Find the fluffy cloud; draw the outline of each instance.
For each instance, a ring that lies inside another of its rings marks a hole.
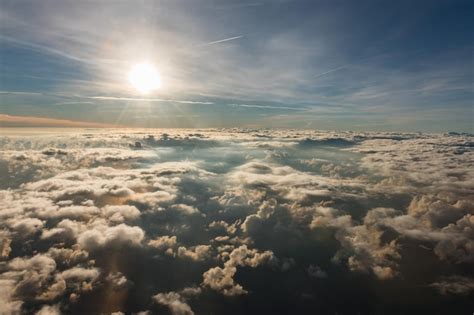
[[[150,246],[160,250],[164,250],[171,249],[177,245],[177,240],[176,236],[169,236],[165,235],[149,241],[148,244]]]
[[[467,135],[443,135],[235,129],[229,130],[116,131],[77,133],[36,137],[14,136],[0,138],[0,189],[0,274],[0,313],[72,311],[95,313],[95,296],[107,297],[108,312],[123,312],[166,307],[174,314],[193,314],[191,306],[197,311],[224,312],[215,296],[241,307],[243,299],[254,299],[265,310],[291,302],[300,313],[321,304],[324,310],[332,307],[307,297],[335,294],[350,306],[351,300],[334,287],[355,288],[354,273],[358,275],[355,293],[368,294],[384,280],[383,287],[394,289],[400,282],[408,290],[422,290],[429,298],[438,299],[440,293],[454,296],[462,304],[472,290],[472,273],[468,268],[474,260],[474,194],[472,137]],[[267,301],[260,285],[263,281],[272,287],[272,303]],[[412,277],[419,272],[413,262],[415,256],[424,269],[422,277]],[[134,292],[164,292],[138,299]],[[318,286],[321,281],[329,284],[324,295]],[[389,294],[381,289],[378,303]],[[208,310],[205,305],[216,305],[216,309]],[[189,286],[201,282],[197,288]]]
[[[160,293],[152,297],[158,303],[169,307],[170,310],[173,315],[194,315],[194,313],[190,307],[183,299],[181,295],[175,292],[170,292],[166,293]]]
[[[187,250],[187,248],[183,246],[178,247],[177,252],[178,257],[183,257],[191,259],[195,261],[200,261],[204,260],[210,256],[210,252],[211,246],[207,245],[199,245]]]
[[[19,314],[21,311],[21,306],[23,305],[23,301],[19,300],[14,297],[13,292],[15,285],[15,280],[7,279],[0,279],[0,312],[3,314]]]
[[[78,244],[83,248],[89,251],[92,251],[107,246],[112,246],[116,247],[121,246],[140,246],[145,234],[141,228],[136,226],[129,226],[121,223],[120,225],[111,227],[103,226],[104,225],[95,226],[95,229],[86,231],[79,235],[78,240]]]
[[[44,305],[40,310],[36,312],[36,315],[60,315],[61,313],[59,306],[60,305]]]
[[[11,245],[11,241],[9,233],[5,231],[0,231],[0,258],[6,258],[8,257],[11,250],[10,243]]]
[[[17,220],[10,220],[9,222],[11,229],[21,235],[27,236],[36,232],[42,229],[44,222],[38,219],[34,218],[23,218],[25,219]]]
[[[140,211],[134,206],[126,205],[108,205],[104,207],[103,206],[102,210],[104,214],[110,221],[121,223],[119,222],[129,221],[137,219],[140,215]]]
[[[223,252],[219,254],[226,260],[223,268],[219,267],[215,267],[210,269],[203,274],[203,284],[215,290],[222,292],[222,294],[230,296],[235,295],[246,294],[247,292],[242,286],[236,283],[233,278],[237,271],[237,266],[248,267],[252,267],[254,268],[273,259],[274,259],[273,252],[269,251],[260,252],[255,249],[249,249],[246,245],[242,245],[239,247],[234,249],[230,252]]]

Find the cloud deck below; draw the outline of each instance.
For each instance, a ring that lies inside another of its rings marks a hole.
[[[473,135],[463,134],[380,133],[229,129],[70,130],[62,132],[53,131],[4,129],[0,141],[0,314],[108,314],[118,312],[140,314],[288,314],[455,313],[472,312],[474,285],[474,167]]]

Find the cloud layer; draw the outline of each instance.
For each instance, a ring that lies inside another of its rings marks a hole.
[[[427,312],[441,309],[447,311],[451,302],[457,302],[453,311],[471,310],[474,278],[471,266],[474,262],[474,206],[473,137],[465,134],[373,133],[240,129],[214,130],[91,130],[36,134],[14,131],[0,138],[1,199],[0,210],[0,312],[48,314],[73,313],[138,313],[204,314],[208,313],[249,314],[276,312],[305,314],[335,312],[379,312],[381,306],[399,305],[394,310]],[[396,292],[403,289],[410,297],[404,298]]]

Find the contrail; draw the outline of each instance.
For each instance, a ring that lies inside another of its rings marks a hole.
[[[294,107],[278,106],[273,106],[269,105],[269,106],[264,105],[248,104],[239,104],[234,103],[230,104],[226,104],[230,106],[235,106],[252,108],[271,109],[293,110],[297,111],[306,110],[307,108]]]
[[[51,104],[57,106],[67,105],[84,104],[93,104],[93,102],[85,101],[80,101],[76,102],[73,101],[69,102],[62,102]]]
[[[347,65],[343,65],[345,66],[341,66],[327,71],[322,73],[318,74],[312,78],[317,78],[333,72],[335,72],[342,69],[347,67]]]
[[[335,72],[345,68],[349,67],[355,63],[349,63],[327,71],[316,75],[312,78],[317,78],[333,72]],[[356,61],[360,62],[377,57],[383,55],[382,53],[374,55],[373,55],[360,58],[356,60]]]
[[[43,93],[35,92],[17,91],[0,91],[0,95],[33,95],[44,95]]]
[[[37,44],[32,42],[16,39],[8,36],[0,35],[0,40],[8,41],[14,44],[22,46],[30,49],[34,51],[55,55],[72,60],[85,63],[94,65],[94,63],[86,59],[78,57],[73,55],[53,48],[43,45]]]
[[[239,39],[245,37],[242,35],[238,36],[228,38],[215,41],[209,42],[198,46],[207,46],[216,44],[225,42],[234,40]]]
[[[213,102],[203,101],[181,100],[170,99],[150,98],[138,98],[126,97],[104,96],[84,96],[76,95],[76,97],[80,98],[95,99],[99,100],[126,101],[138,101],[159,102],[173,102],[183,104],[196,104],[211,105],[215,104]]]

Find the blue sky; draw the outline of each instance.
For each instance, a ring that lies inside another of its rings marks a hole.
[[[139,127],[277,127],[333,129],[434,131],[473,131],[473,53],[474,5],[472,1],[116,1],[2,1],[0,5],[0,113],[110,123]],[[133,65],[148,60],[159,69],[163,86],[149,95],[140,95],[129,86],[127,75]]]

